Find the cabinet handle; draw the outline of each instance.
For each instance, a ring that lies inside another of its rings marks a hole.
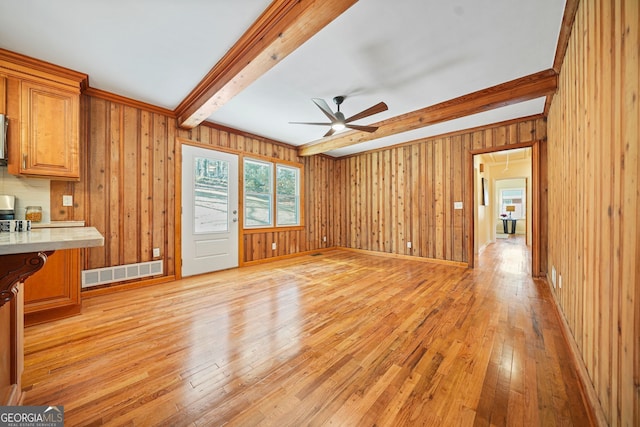
[[[27,163],[27,154],[25,154],[27,153],[23,154],[23,163],[22,168],[26,170],[27,166],[26,167]]]
[[[0,125],[3,127],[0,130],[0,159],[6,159],[7,155],[7,146],[8,148],[7,139],[7,134],[9,123],[8,117],[5,115],[0,115]]]

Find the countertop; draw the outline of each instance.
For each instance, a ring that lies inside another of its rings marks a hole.
[[[41,228],[57,228],[80,227],[84,227],[85,223],[84,221],[52,221],[48,223],[40,223],[32,222],[32,229]]]
[[[63,228],[44,228],[34,229],[24,232],[0,232],[0,255],[67,249],[82,248],[100,246],[104,246],[104,237],[99,233],[95,227],[65,227]]]

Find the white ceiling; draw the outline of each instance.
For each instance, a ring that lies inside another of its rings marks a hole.
[[[209,121],[298,146],[321,138],[329,128],[288,124],[292,121],[325,122],[326,118],[310,98],[323,98],[333,107],[332,98],[337,95],[348,96],[341,108],[347,117],[384,100],[390,109],[355,123],[370,124],[547,69],[552,68],[565,4],[564,0],[361,0],[221,108],[210,116]],[[87,73],[92,87],[173,110],[270,4],[269,0],[0,0],[0,47]],[[329,155],[340,156],[453,131],[542,113],[545,99],[540,98],[408,132],[332,151]]]

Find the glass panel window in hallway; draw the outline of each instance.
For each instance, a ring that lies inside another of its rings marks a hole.
[[[503,189],[500,193],[501,204],[500,213],[503,214],[507,214],[511,213],[510,217],[517,219],[525,218],[526,214],[525,201],[525,189]],[[515,209],[513,210],[506,208],[512,205]]]

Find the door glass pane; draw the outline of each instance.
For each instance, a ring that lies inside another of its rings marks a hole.
[[[229,165],[227,161],[217,160],[200,157],[194,157],[194,179],[193,183],[194,191],[194,233],[227,232],[229,225],[228,214],[229,190],[228,173]]]

